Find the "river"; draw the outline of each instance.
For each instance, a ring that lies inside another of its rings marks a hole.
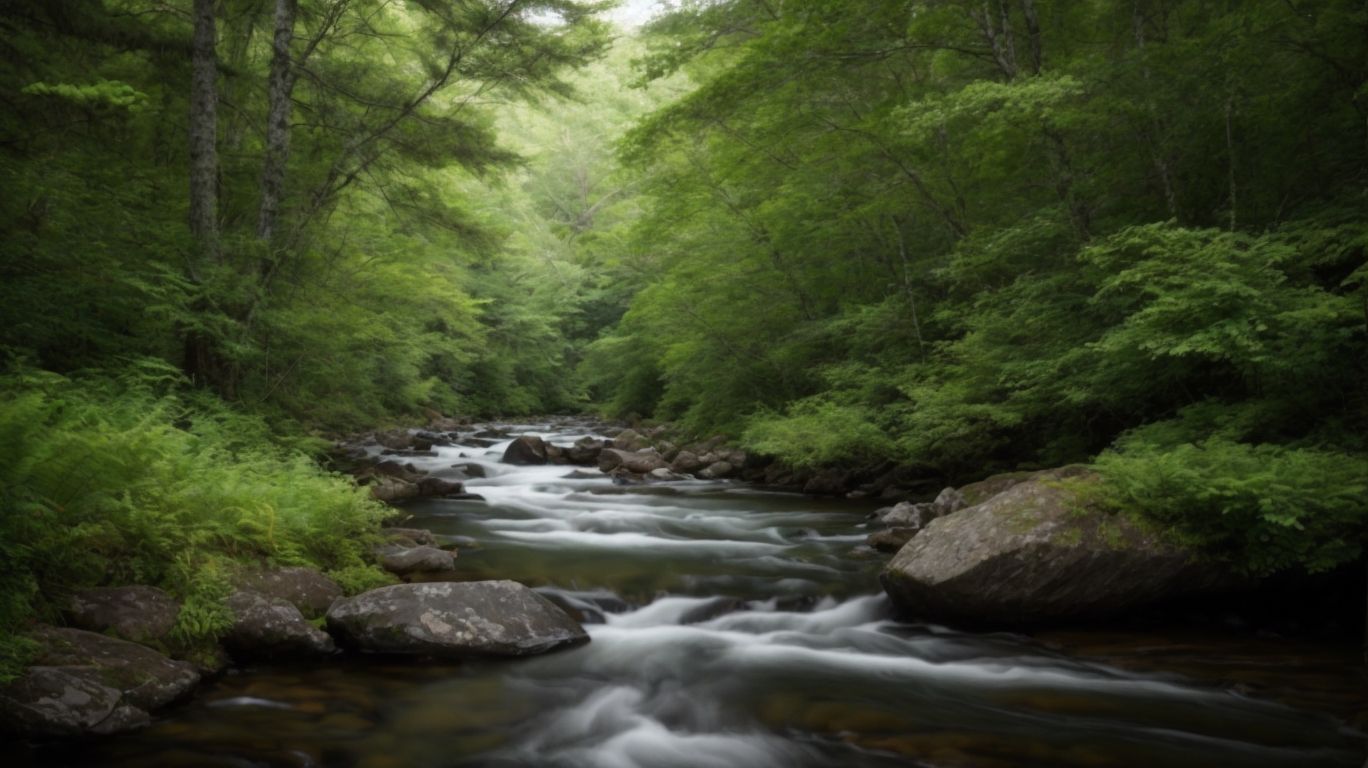
[[[975,633],[893,620],[876,580],[884,558],[862,546],[868,504],[763,492],[724,482],[691,481],[650,486],[619,486],[592,470],[584,478],[567,478],[574,467],[500,465],[505,440],[490,447],[439,447],[437,457],[410,459],[425,471],[477,462],[489,475],[466,484],[486,502],[435,500],[413,503],[409,522],[462,544],[457,563],[465,578],[512,578],[534,587],[581,615],[593,641],[572,650],[524,660],[426,663],[354,658],[306,666],[254,666],[232,672],[140,732],[88,744],[44,748],[25,756],[31,764],[95,766],[599,767],[766,766],[1360,766],[1364,737],[1335,717],[1353,709],[1362,686],[1352,649],[1230,636],[1209,640],[1090,632],[1031,637],[1007,633]],[[541,424],[509,427],[567,445],[585,432]]]

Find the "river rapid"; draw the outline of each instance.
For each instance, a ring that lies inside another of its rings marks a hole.
[[[1363,736],[1336,717],[1353,710],[1362,685],[1351,649],[1225,638],[1213,641],[1099,632],[1043,637],[977,633],[893,620],[876,578],[885,558],[863,546],[869,504],[757,491],[725,482],[692,481],[646,486],[616,486],[605,476],[565,466],[516,467],[498,463],[507,441],[436,449],[438,456],[404,459],[429,472],[477,462],[488,476],[466,484],[487,501],[426,500],[409,505],[406,526],[426,528],[461,545],[457,565],[464,579],[504,578],[524,581],[579,615],[593,639],[585,646],[537,658],[457,664],[350,658],[306,666],[255,666],[233,671],[143,731],[97,742],[38,748],[20,761],[36,765],[122,766],[591,767],[609,768],[871,766],[1360,766],[1364,762]],[[587,433],[582,426],[509,425],[565,446]]]

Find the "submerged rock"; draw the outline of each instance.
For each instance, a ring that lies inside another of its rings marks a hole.
[[[481,582],[439,582],[382,587],[336,603],[327,614],[328,629],[345,642],[365,652],[452,657],[479,655],[520,656],[541,653],[589,640],[582,627],[557,606],[522,584],[510,581],[485,581]]]
[[[977,505],[933,520],[899,551],[880,576],[885,589],[897,607],[916,617],[993,624],[1022,624],[1069,617],[1105,615],[1167,597],[1226,588],[1234,584],[1219,568],[1198,561],[1192,553],[1165,541],[1125,518],[1093,509],[1080,496],[1078,487],[1100,481],[1096,475],[1080,467],[1033,474]]]
[[[224,601],[235,617],[233,625],[223,639],[223,643],[235,657],[256,659],[321,655],[333,653],[336,648],[331,638],[324,632],[310,624],[293,604],[283,599],[271,598],[250,591],[238,591]]]
[[[95,632],[109,633],[131,641],[155,641],[166,637],[174,626],[180,611],[180,603],[165,592],[155,587],[136,585],[132,586],[92,588],[77,591],[73,596],[67,610],[67,618],[74,627]]]

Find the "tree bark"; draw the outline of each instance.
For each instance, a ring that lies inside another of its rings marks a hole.
[[[284,187],[290,140],[290,123],[292,108],[292,92],[295,78],[291,57],[291,43],[293,38],[296,9],[296,0],[275,0],[273,50],[268,85],[268,107],[265,155],[260,186],[260,203],[256,233],[258,239],[269,242],[274,233]]]
[[[217,136],[217,74],[216,25],[213,0],[193,0],[192,63],[189,126],[190,182],[189,226],[196,245],[198,259],[217,259],[219,244],[217,201],[217,185],[218,165],[216,146]],[[197,270],[192,268],[191,278],[198,279]]]

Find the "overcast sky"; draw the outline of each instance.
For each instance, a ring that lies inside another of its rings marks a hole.
[[[631,27],[639,26],[647,20],[654,12],[660,0],[623,0],[620,6],[609,13],[609,18],[621,25]]]

